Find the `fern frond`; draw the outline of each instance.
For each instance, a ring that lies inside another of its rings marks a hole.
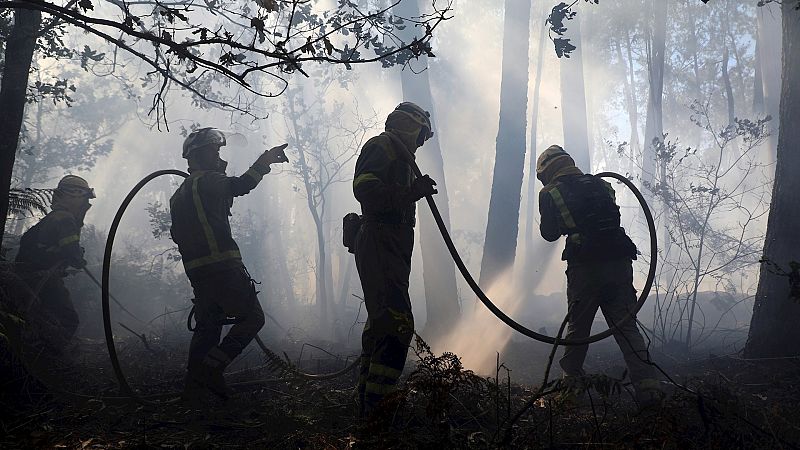
[[[30,214],[32,215],[36,213],[47,214],[49,205],[52,203],[53,189],[23,188],[25,189],[13,188],[9,192],[9,203],[8,210],[10,214],[19,215]]]

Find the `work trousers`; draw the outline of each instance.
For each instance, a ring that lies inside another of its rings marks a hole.
[[[224,366],[241,353],[246,346],[252,341],[265,322],[264,314],[258,300],[254,284],[245,268],[242,266],[225,269],[199,280],[192,280],[195,298],[194,313],[196,324],[189,351],[188,369],[190,373],[198,369],[212,350],[223,355],[220,359],[226,359]],[[222,327],[227,318],[235,318],[234,324],[220,343]]]
[[[567,290],[569,318],[566,339],[576,339],[585,338],[590,335],[593,321],[598,308],[601,310],[610,328],[621,322],[636,305],[636,292],[633,286],[632,263],[628,258],[610,261],[584,262],[577,264],[568,264],[567,275]],[[655,374],[654,367],[646,363],[649,359],[647,348],[633,317],[615,330],[613,335],[622,352],[631,380],[635,387],[654,378]],[[560,364],[566,376],[578,376],[584,373],[583,366],[588,350],[588,345],[567,346]]]
[[[26,317],[30,324],[36,330],[31,330],[53,350],[61,351],[71,342],[79,325],[79,317],[76,311],[69,292],[60,276],[54,274],[45,280],[35,275],[21,275],[34,294],[39,289],[37,297],[32,302],[25,313]]]
[[[358,389],[360,410],[361,414],[369,414],[387,393],[392,391],[403,370],[414,329],[414,323],[408,291],[414,238],[413,227],[406,225],[393,225],[375,222],[366,222],[362,226],[356,239],[355,255],[357,269],[361,280],[368,317],[362,336],[362,351]]]

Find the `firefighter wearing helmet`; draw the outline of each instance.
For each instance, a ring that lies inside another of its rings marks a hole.
[[[86,213],[91,206],[89,200],[95,198],[94,191],[83,178],[73,175],[66,175],[60,180],[52,195],[52,210],[35,225],[23,234],[15,261],[15,271],[28,285],[34,294],[33,302],[27,312],[29,322],[40,328],[40,338],[44,340],[45,350],[60,354],[69,347],[79,324],[79,318],[64,282],[67,267],[82,269],[86,264],[83,255],[83,249],[80,245],[80,235]]]
[[[609,326],[621,322],[636,305],[636,292],[633,286],[632,261],[637,258],[637,249],[620,224],[619,208],[616,203],[614,190],[609,183],[591,174],[583,174],[570,155],[559,146],[553,144],[538,157],[536,169],[537,177],[544,185],[539,195],[540,231],[543,238],[552,242],[566,235],[566,246],[561,259],[567,261],[568,328],[566,339],[588,338],[597,308],[602,311]],[[634,320],[629,320],[615,330],[614,337],[623,354],[640,406],[649,406],[660,399],[660,392],[646,346]],[[560,363],[566,377],[584,375],[583,366],[589,345],[567,346]]]
[[[263,152],[243,175],[234,178],[226,175],[227,162],[220,157],[220,148],[226,145],[225,133],[213,128],[203,128],[192,132],[184,141],[182,156],[188,160],[189,175],[170,199],[171,225],[171,237],[178,246],[184,268],[194,290],[194,314],[196,325],[190,345],[183,399],[189,402],[203,402],[209,392],[226,401],[229,396],[223,375],[224,370],[237,355],[247,346],[264,324],[264,315],[256,294],[254,283],[242,261],[238,246],[232,237],[229,217],[234,198],[248,193],[260,183],[264,175],[269,173],[271,164],[289,161],[283,152],[287,143]],[[225,337],[220,341],[222,327],[229,317],[234,323]]]
[[[369,415],[385,395],[393,389],[404,367],[408,349],[414,330],[414,323],[408,291],[413,247],[415,216],[415,202],[426,196],[437,193],[434,181],[427,175],[415,179],[409,161],[414,158],[417,149],[433,136],[430,114],[413,103],[405,102],[398,105],[387,117],[384,132],[368,140],[363,147],[356,163],[353,187],[355,198],[361,203],[362,223],[355,240],[355,259],[363,290],[368,317],[362,336],[362,350],[358,389],[360,416]]]

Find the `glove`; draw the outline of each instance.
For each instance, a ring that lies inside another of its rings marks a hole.
[[[438,193],[438,190],[434,188],[437,183],[433,180],[427,174],[415,179],[411,186],[410,190],[410,194],[413,201],[417,201],[424,197]]]
[[[265,175],[270,172],[270,164],[288,162],[288,159],[283,151],[289,144],[282,144],[282,145],[274,147],[266,151],[257,158],[252,167],[261,174]]]

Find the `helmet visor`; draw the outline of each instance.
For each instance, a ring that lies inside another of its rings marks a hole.
[[[57,189],[67,195],[75,197],[84,197],[90,199],[96,198],[95,192],[93,188],[85,188],[77,186],[62,186]]]

